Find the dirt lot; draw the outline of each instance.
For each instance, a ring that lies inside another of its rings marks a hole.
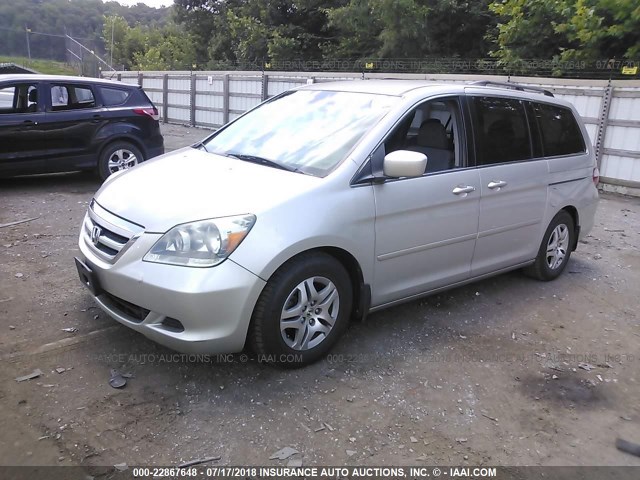
[[[552,283],[539,283],[515,272],[371,315],[365,323],[354,323],[330,357],[303,370],[281,371],[242,356],[196,363],[182,358],[107,318],[94,305],[77,278],[72,256],[77,254],[77,233],[87,204],[100,183],[88,174],[67,174],[0,181],[0,224],[38,216],[34,221],[0,229],[0,356],[2,419],[0,465],[113,465],[118,463],[168,465],[202,457],[221,456],[220,464],[286,465],[288,460],[268,460],[275,451],[290,445],[306,465],[464,464],[519,465],[640,465],[640,459],[615,450],[616,436],[640,443],[640,295],[640,200],[602,195],[595,230],[575,253],[563,277]],[[164,129],[169,148],[191,143],[207,133],[173,126]],[[108,386],[112,368],[134,375],[122,391]],[[38,369],[44,373],[38,378],[20,383],[14,379]]]

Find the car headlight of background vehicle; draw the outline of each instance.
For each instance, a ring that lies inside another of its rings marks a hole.
[[[254,224],[256,219],[254,215],[247,214],[199,221],[175,226],[161,237],[143,258],[144,261],[166,264],[194,267],[209,267],[217,265],[226,259],[244,239]]]

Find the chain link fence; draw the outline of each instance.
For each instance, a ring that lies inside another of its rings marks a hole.
[[[183,65],[184,70],[228,70],[251,71],[320,72],[402,73],[489,75],[566,78],[603,79],[640,79],[640,60],[612,59],[563,61],[556,59],[524,59],[507,63],[494,58],[429,57],[425,58],[388,59],[377,58],[306,60],[299,59],[270,61],[211,61],[203,65]]]
[[[35,31],[27,27],[23,29],[13,29],[0,27],[0,57],[27,68],[34,68],[39,60],[46,60],[58,62],[62,64],[79,75],[86,76],[99,77],[102,69],[109,68],[100,58],[105,54],[101,39],[97,38],[77,38],[64,32],[58,33],[51,33]]]

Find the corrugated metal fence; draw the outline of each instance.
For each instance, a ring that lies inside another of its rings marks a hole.
[[[583,117],[596,152],[604,188],[630,194],[640,195],[640,81],[623,81],[581,80],[548,78],[463,75],[385,74],[334,73],[256,72],[228,71],[198,72],[178,71],[174,72],[119,72],[116,77],[123,82],[141,84],[149,96],[158,107],[164,122],[186,124],[200,127],[217,128],[268,98],[294,87],[308,83],[369,78],[388,78],[419,79],[437,82],[465,82],[477,80],[511,81],[534,86],[540,86],[550,90],[558,97],[572,102]]]

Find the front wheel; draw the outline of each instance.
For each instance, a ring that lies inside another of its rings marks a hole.
[[[570,258],[572,245],[574,245],[575,228],[572,216],[567,211],[561,210],[551,221],[544,236],[534,264],[528,267],[524,270],[526,274],[539,280],[546,281],[552,280],[556,278],[563,272]]]
[[[100,177],[103,181],[112,174],[122,170],[126,170],[133,167],[145,159],[138,148],[129,142],[120,141],[109,144],[103,151],[99,159],[98,169]]]
[[[350,317],[353,293],[350,278],[344,267],[332,256],[320,252],[301,255],[287,263],[276,272],[267,283],[258,301],[253,315],[249,340],[252,347],[262,360],[287,367],[296,367],[308,364],[318,360],[329,351],[346,328]]]

